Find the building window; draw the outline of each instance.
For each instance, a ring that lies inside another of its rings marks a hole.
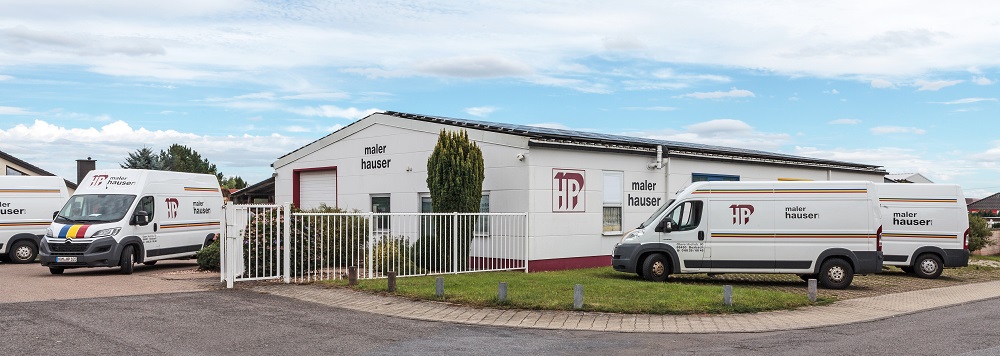
[[[24,176],[28,174],[26,174],[12,167],[8,166],[6,166],[6,175],[9,176]]]
[[[479,216],[476,223],[475,231],[477,235],[489,235],[490,229],[490,216]],[[489,195],[484,193],[481,197],[479,211],[481,213],[490,213],[489,202]]]
[[[692,173],[692,182],[709,181],[740,181],[740,176],[736,175],[717,174],[701,173]]]
[[[386,195],[373,195],[371,198],[371,212],[376,213],[390,213],[390,196]],[[390,217],[386,215],[374,217],[374,231],[390,231]]]
[[[624,181],[623,176],[623,172],[617,172],[605,171],[603,174],[603,211],[602,215],[603,223],[603,233],[613,234],[622,232],[622,219],[623,187]]]
[[[421,195],[420,198],[420,213],[433,213],[431,197],[428,195]]]

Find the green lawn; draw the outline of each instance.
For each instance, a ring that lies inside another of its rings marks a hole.
[[[584,285],[584,310],[604,312],[658,314],[743,313],[792,309],[815,304],[808,301],[805,282],[800,293],[773,290],[765,287],[734,286],[732,307],[723,305],[723,285],[703,285],[680,282],[655,283],[642,280],[636,275],[617,272],[609,267],[562,271],[530,273],[516,272],[492,272],[437,276],[429,276],[398,278],[396,295],[415,299],[436,300],[483,307],[530,309],[573,310],[574,284]],[[387,279],[360,280],[356,289],[372,292],[386,292]],[[508,302],[502,303],[497,300],[498,282],[506,282],[508,286]],[[444,277],[445,294],[443,298],[435,296],[435,281],[437,277]],[[347,286],[347,280],[333,280],[320,283],[337,286]],[[815,305],[830,304],[834,299],[820,297]]]
[[[979,255],[972,255],[971,258],[974,259],[991,260],[1000,262],[1000,255],[981,256]]]

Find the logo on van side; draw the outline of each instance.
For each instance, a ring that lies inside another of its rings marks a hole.
[[[179,207],[179,203],[178,199],[174,198],[166,198],[165,201],[167,209],[167,218],[177,218],[177,212]]]
[[[91,186],[98,186],[108,179],[108,175],[95,175],[90,185]]]
[[[730,208],[732,209],[733,217],[733,224],[739,225],[743,225],[749,223],[750,217],[754,211],[754,206],[746,204],[744,205],[731,205]]]
[[[553,169],[553,212],[585,212],[585,206],[584,183],[585,177],[585,171],[579,170],[557,169]]]

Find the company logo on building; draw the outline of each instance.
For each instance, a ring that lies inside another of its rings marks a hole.
[[[179,201],[175,198],[166,198],[165,200],[167,211],[167,218],[176,218],[179,206]]]
[[[585,171],[581,170],[561,169],[553,169],[552,187],[553,197],[553,212],[585,212]]]
[[[732,209],[733,219],[733,225],[744,225],[749,223],[750,217],[754,211],[754,206],[746,204],[742,204],[740,205],[731,205],[730,208]]]

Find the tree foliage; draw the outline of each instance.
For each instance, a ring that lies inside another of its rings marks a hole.
[[[120,166],[121,168],[130,169],[168,170],[165,161],[166,152],[162,151],[158,154],[148,147],[144,147],[130,154]]]
[[[217,166],[191,148],[180,144],[173,144],[166,150],[155,153],[150,147],[144,147],[132,153],[120,164],[120,168],[133,169],[164,170],[169,171],[210,174],[215,175],[223,188],[238,189],[246,187],[247,183],[238,176],[224,178],[223,174],[219,172]]]
[[[969,227],[970,231],[969,242],[969,251],[975,251],[981,249],[994,243],[990,238],[992,232],[985,218],[977,215],[971,214],[969,216]]]

